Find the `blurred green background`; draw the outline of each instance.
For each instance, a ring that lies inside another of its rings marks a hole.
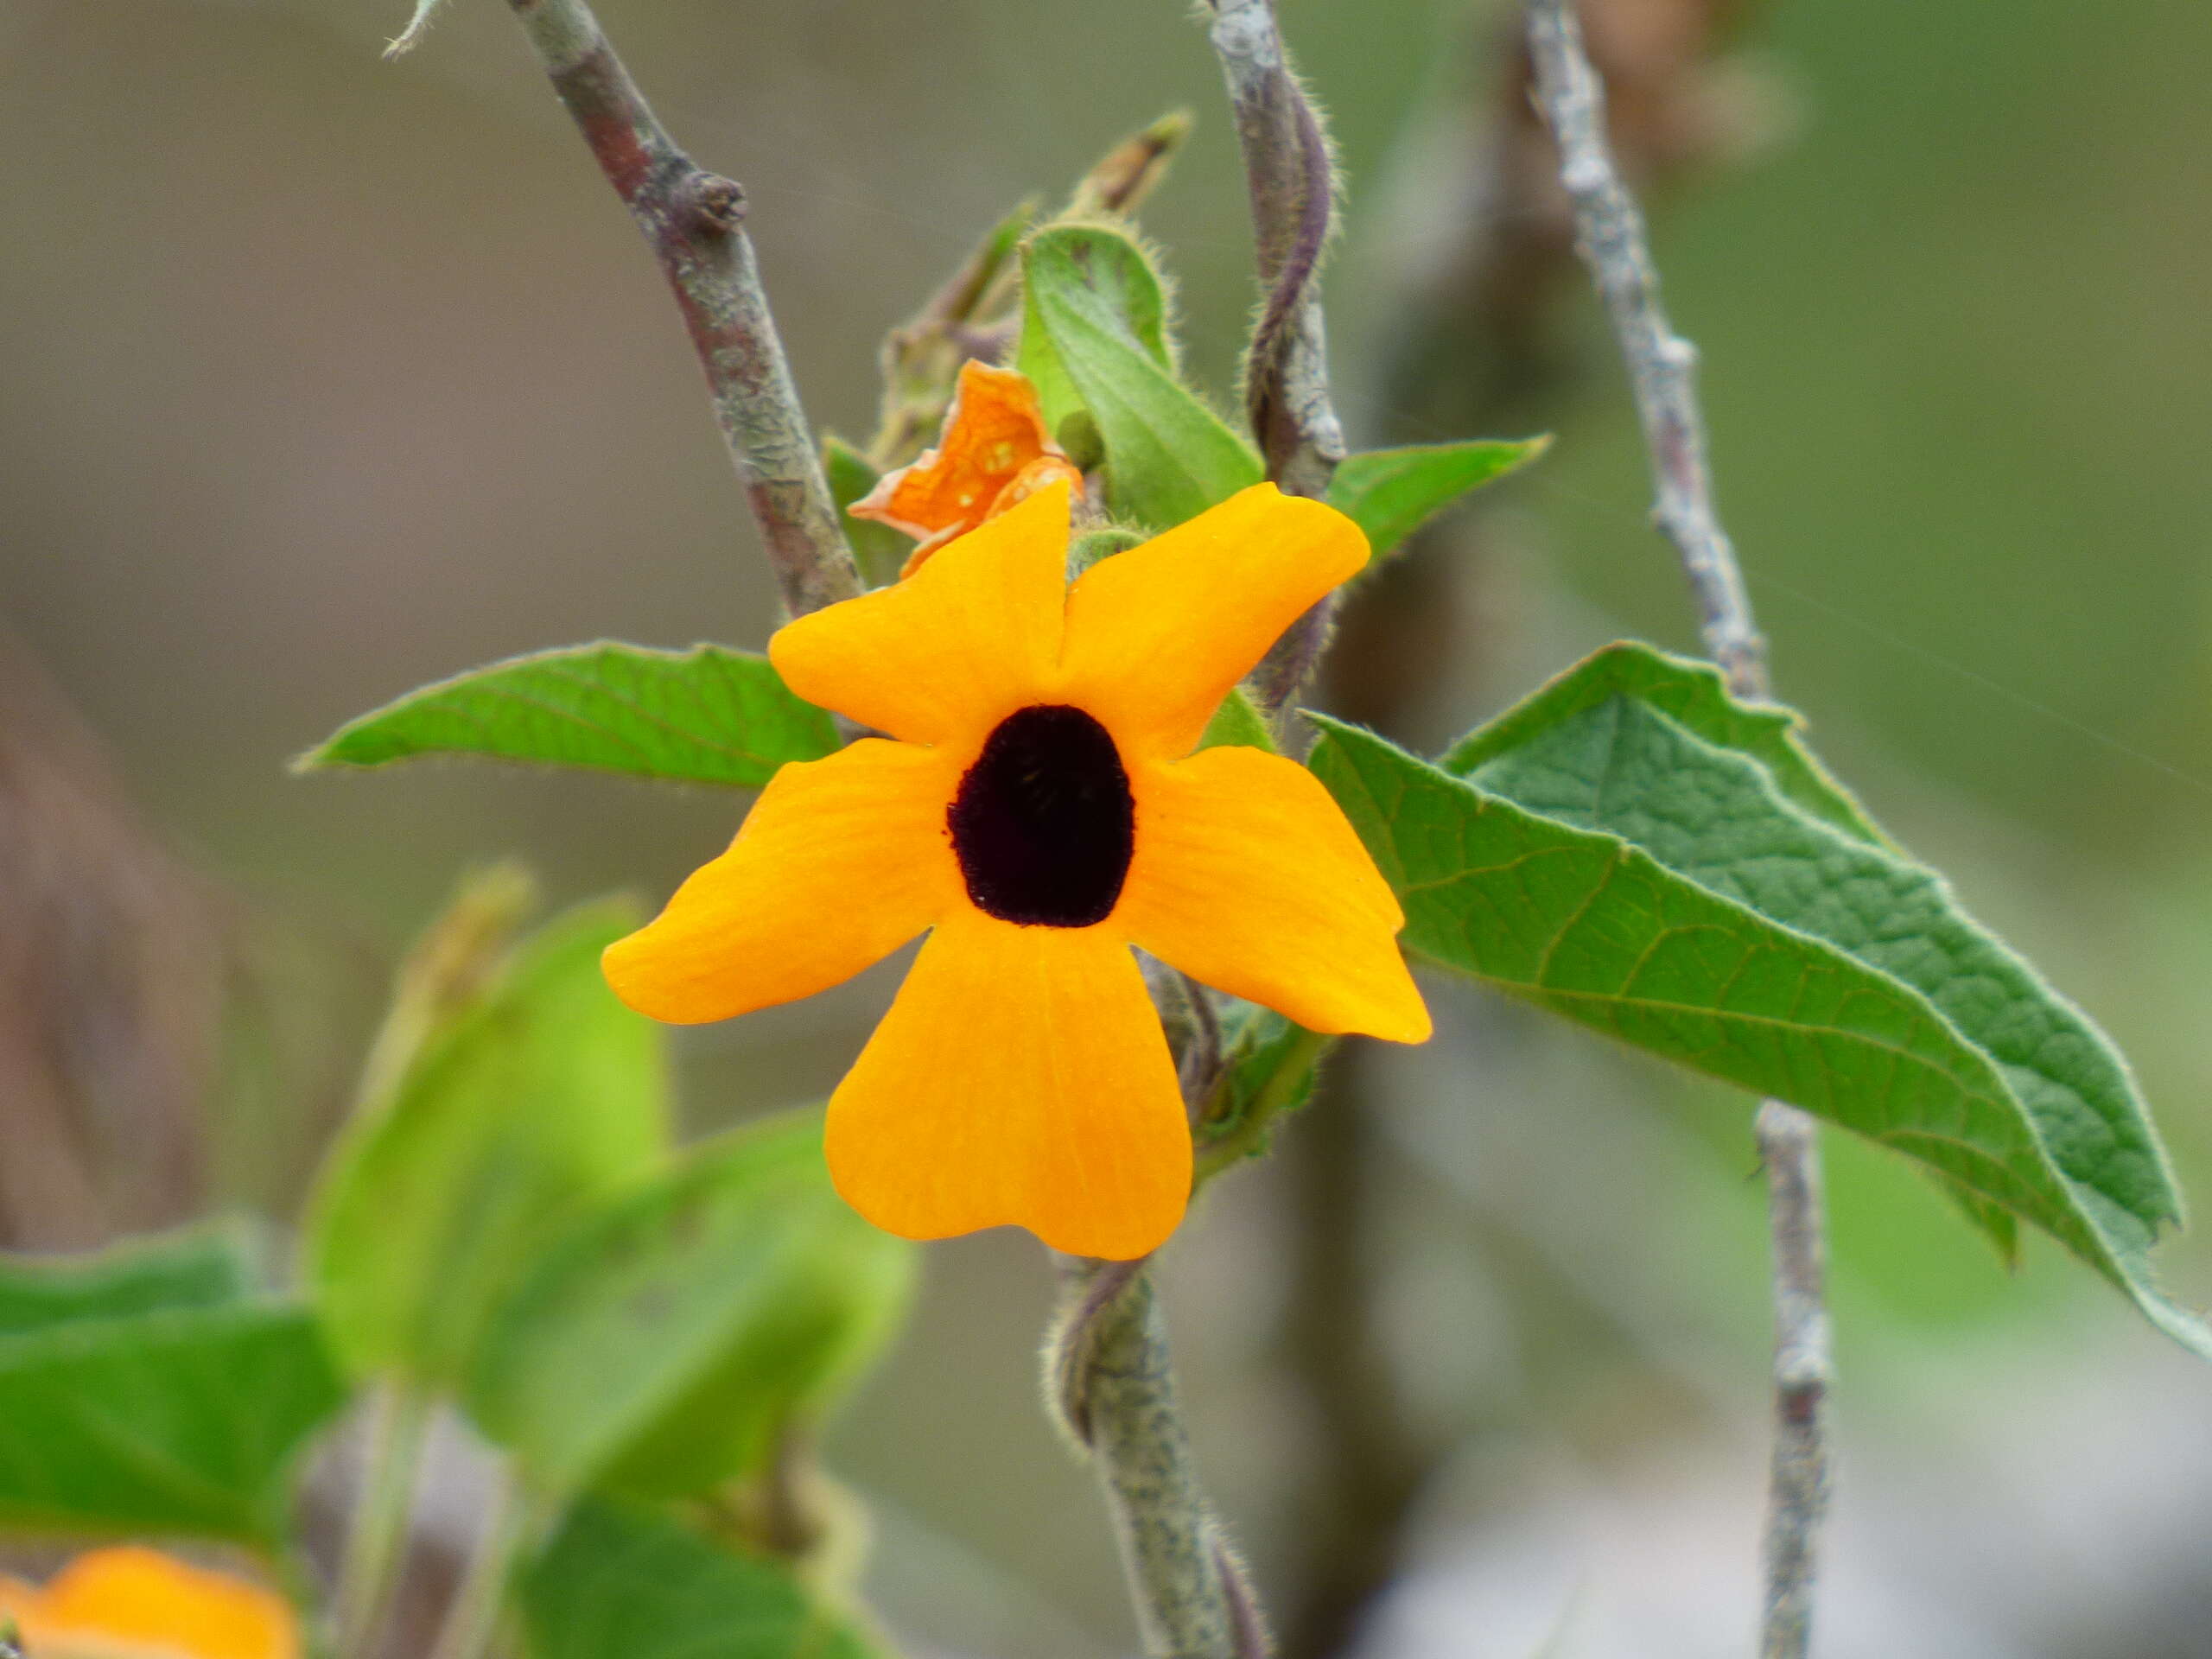
[[[201,1198],[286,1206],[343,1093],[392,955],[469,861],[521,853],[561,899],[626,886],[657,899],[728,837],[739,802],[583,778],[426,767],[372,779],[289,779],[285,758],[413,683],[511,652],[594,638],[760,644],[774,601],[674,311],[501,5],[458,0],[413,57],[379,64],[399,0],[8,0],[0,18],[0,588],[6,629],[101,742],[145,835],[191,868],[262,1014],[211,1062]],[[1669,302],[1700,349],[1720,491],[1788,697],[1876,812],[2111,1030],[2134,1060],[2200,1206],[2212,1193],[2212,188],[2211,16],[2196,2],[1770,0],[1729,60],[1748,145],[1671,181],[1656,214]],[[1397,1584],[1363,1626],[1376,1655],[1712,1656],[1748,1645],[1764,1452],[1764,1249],[1745,1104],[1455,988],[1436,1044],[1363,1066],[1365,1296],[1400,1380],[1374,1433],[1421,1451]],[[1842,1465],[1822,1626],[1832,1659],[2170,1659],[2212,1650],[2212,1378],[2050,1249],[2011,1279],[1905,1168],[1830,1137]],[[1173,105],[1198,114],[1193,143],[1143,217],[1179,275],[1190,361],[1225,394],[1252,292],[1243,185],[1211,52],[1179,3],[607,0],[603,19],[663,115],[702,161],[744,180],[765,275],[812,417],[855,436],[873,427],[876,342],[1015,200],[1060,192],[1111,139]],[[1028,1239],[995,1235],[934,1248],[912,1329],[840,1427],[837,1467],[879,1505],[876,1585],[889,1622],[921,1653],[1109,1655],[1134,1643],[1099,1507],[1033,1403],[1048,1272]],[[1574,284],[1545,388],[1511,406],[1560,442],[1430,555],[1451,671],[1391,723],[1433,744],[1616,634],[1694,645],[1687,594],[1648,521],[1641,450],[1618,372]],[[1301,1186],[1274,1165],[1223,1184],[1170,1253],[1169,1295],[1203,1464],[1272,1601],[1293,1610],[1317,1580],[1332,1457],[1297,1317]],[[1346,421],[1365,439],[1455,436],[1376,365],[1408,300],[1408,244],[1459,209],[1432,191],[1437,111],[1482,108],[1503,74],[1497,10],[1452,0],[1282,0],[1284,28],[1334,119],[1353,208],[1331,298]],[[825,1092],[896,982],[896,963],[837,994],[684,1038],[688,1108],[702,1127]],[[2212,1251],[2184,1240],[2166,1265],[2191,1300],[2212,1298]],[[60,715],[26,690],[1,748],[35,747]],[[10,797],[15,847],[48,834]],[[0,1103],[0,1158],[30,1128]],[[17,937],[10,985],[45,971]]]

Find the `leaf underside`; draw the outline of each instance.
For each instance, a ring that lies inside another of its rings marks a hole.
[[[1891,847],[1799,749],[1785,713],[1715,701],[1710,670],[1638,646],[1612,647],[1432,766],[1357,728],[1326,719],[1311,763],[1350,816],[1406,907],[1408,950],[1680,1064],[1797,1105],[1922,1161],[1958,1190],[1972,1214],[1999,1207],[2042,1227],[2121,1287],[2155,1324],[2209,1357],[2212,1332],[2157,1290],[2147,1258],[2159,1227],[2180,1216],[2165,1159],[2125,1063],[2092,1023],[1962,910],[1942,880]]]
[[[429,1043],[401,1080],[389,1109],[352,1122],[312,1204],[308,1230],[308,1271],[334,1350],[353,1374],[397,1374],[435,1388],[457,1388],[492,1310],[551,1236],[586,1206],[656,1166],[666,1154],[669,1113],[663,1039],[658,1027],[617,1002],[599,970],[600,952],[640,919],[627,905],[602,902],[558,917],[523,944],[498,984]]]

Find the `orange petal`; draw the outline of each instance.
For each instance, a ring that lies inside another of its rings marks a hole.
[[[289,1605],[264,1589],[225,1574],[196,1569],[148,1548],[120,1548],[94,1551],[76,1559],[45,1588],[35,1622],[36,1650],[60,1653],[112,1643],[195,1659],[295,1659],[302,1644]]]
[[[1070,493],[1053,486],[944,548],[911,578],[797,620],[772,636],[768,654],[789,686],[803,698],[912,742],[976,746],[1003,715],[1035,701],[1056,676],[1063,630]]]
[[[1003,491],[1027,467],[1042,456],[1065,458],[1046,431],[1037,391],[1021,373],[971,359],[963,364],[938,446],[910,465],[888,474],[849,510],[853,516],[878,521],[918,537],[944,539],[982,524]]]
[[[787,764],[772,779],[726,852],[690,875],[654,922],[609,947],[602,958],[608,982],[625,1003],[652,1018],[683,1025],[716,1020],[814,994],[855,976],[925,931],[963,894],[944,820],[959,774],[938,753],[880,740],[863,740],[823,760]]]
[[[1190,752],[1221,699],[1261,658],[1293,621],[1367,563],[1369,544],[1353,520],[1325,504],[1281,494],[1271,483],[1249,488],[1148,543],[1100,561],[1080,577],[1068,596],[1065,662],[1071,699],[1096,714],[1125,745],[1171,758]]]
[[[1020,927],[964,909],[931,933],[897,1001],[829,1104],[825,1145],[833,1179],[850,1204],[880,1227],[913,1239],[940,1238],[1007,1223],[1026,1227],[1052,1248],[1079,1255],[1127,1260],[1156,1249],[1175,1228],[1186,1204],[1192,1167],[1188,1128],[1168,1047],[1127,941],[1111,928]]]
[[[1000,491],[984,518],[995,518],[1057,482],[1069,486],[1071,500],[1084,487],[1083,474],[1072,463],[1056,454],[1040,456],[1028,464]],[[911,577],[941,546],[970,527],[963,524],[944,531],[917,545],[901,568],[900,579]]]
[[[1396,1041],[1420,1042],[1430,1036],[1431,1020],[1395,941],[1404,919],[1395,897],[1334,800],[1312,773],[1291,760],[1250,747],[1210,747],[1178,763],[1141,767],[1133,778],[1137,803],[1135,855],[1114,921],[1139,945],[1205,983],[1274,1008],[1309,1029],[1325,1033],[1358,1032]]]

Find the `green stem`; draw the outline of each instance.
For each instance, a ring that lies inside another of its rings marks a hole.
[[[499,1635],[507,1611],[508,1592],[520,1552],[534,1531],[534,1508],[522,1500],[511,1477],[503,1477],[464,1575],[430,1652],[429,1659],[484,1659]]]
[[[1146,1263],[1085,1262],[1070,1277],[1071,1306],[1062,1323],[1054,1359],[1055,1385],[1068,1426],[1095,1459],[1119,1541],[1147,1659],[1255,1659],[1268,1651],[1264,1624],[1255,1599],[1204,1499],[1179,1409],[1164,1325]]]
[[[405,1551],[420,1454],[434,1408],[430,1398],[403,1383],[389,1381],[378,1385],[370,1428],[362,1495],[353,1516],[335,1594],[335,1652],[344,1659],[365,1654],[376,1632]]]

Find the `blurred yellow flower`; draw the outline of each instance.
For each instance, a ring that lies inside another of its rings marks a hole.
[[[779,772],[724,854],[691,875],[654,922],[605,953],[609,982],[638,1011],[674,1023],[713,1021],[816,993],[848,979],[926,931],[929,937],[893,1007],[830,1103],[826,1136],[832,1177],[854,1207],[888,1231],[931,1239],[1011,1222],[1077,1255],[1129,1259],[1161,1244],[1182,1217],[1192,1182],[1192,1144],[1174,1065],[1130,947],[1138,946],[1204,982],[1274,1007],[1312,1030],[1422,1041],[1430,1020],[1395,943],[1403,913],[1353,830],[1319,780],[1294,761],[1251,747],[1195,748],[1217,707],[1285,627],[1367,562],[1365,537],[1341,512],[1262,485],[1065,582],[1071,493],[1058,484],[949,543],[909,579],[792,622],[771,639],[770,657],[797,694],[888,734]]]
[[[302,1644],[289,1604],[266,1590],[223,1573],[199,1569],[148,1548],[126,1547],[93,1551],[75,1559],[42,1588],[0,1577],[0,1619],[12,1618],[19,1627],[26,1659],[297,1659]]]

